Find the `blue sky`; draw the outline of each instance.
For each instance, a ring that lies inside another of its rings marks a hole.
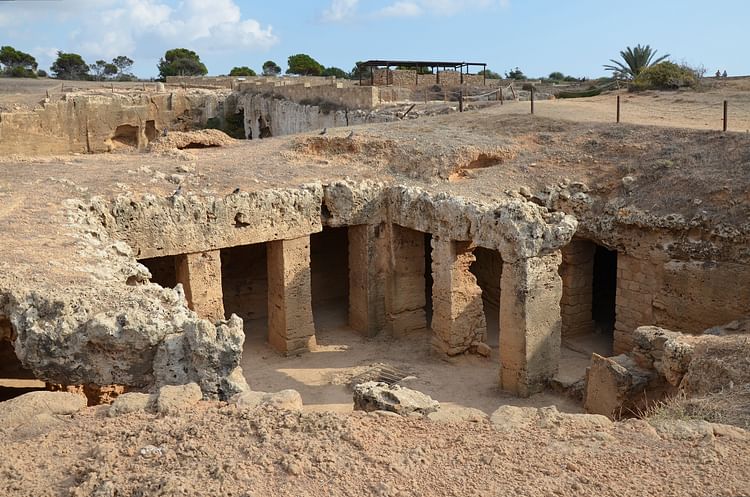
[[[265,60],[272,59],[285,68],[288,55],[307,52],[324,65],[350,70],[357,60],[384,59],[468,60],[488,63],[490,69],[501,73],[518,66],[529,76],[541,76],[557,70],[577,77],[605,75],[601,66],[627,46],[643,43],[670,54],[673,61],[705,66],[709,73],[726,69],[730,75],[750,75],[750,0],[679,1],[661,0],[613,2],[602,0],[315,0],[300,1],[273,0],[0,0],[0,45],[10,45],[36,56],[41,68],[48,68],[57,50],[78,52],[89,62],[125,54],[136,61],[134,73],[143,77],[156,76],[158,59],[168,48],[183,47],[197,51],[212,75],[226,73],[234,66],[248,65],[258,70]]]

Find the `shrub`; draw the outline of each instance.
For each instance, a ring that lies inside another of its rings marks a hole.
[[[20,66],[15,66],[8,72],[11,77],[22,78],[37,78],[36,74],[33,70]]]
[[[673,90],[684,87],[696,87],[699,80],[698,76],[694,70],[684,65],[679,65],[668,61],[664,61],[643,70],[630,85],[630,90],[637,91],[652,89]]]

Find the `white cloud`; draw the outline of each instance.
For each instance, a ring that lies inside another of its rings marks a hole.
[[[323,11],[322,17],[324,21],[333,22],[338,22],[343,21],[353,16],[356,12],[360,0],[332,0],[331,5]]]
[[[386,17],[415,17],[421,15],[423,12],[420,6],[414,2],[408,1],[399,1],[378,11],[376,15]]]
[[[174,8],[165,0],[73,0],[66,3],[64,11],[48,14],[60,21],[79,22],[70,27],[68,34],[70,43],[66,45],[67,51],[80,51],[86,59],[111,58],[119,55],[157,57],[169,48],[183,47],[200,51],[216,51],[240,49],[261,50],[267,49],[278,42],[278,37],[274,34],[271,26],[263,26],[256,20],[243,17],[240,8],[234,0],[183,0]]]
[[[467,11],[472,11],[496,7],[507,8],[510,4],[510,0],[397,0],[380,9],[360,15],[361,17],[368,18],[397,17],[415,17],[423,15],[452,16]],[[322,17],[324,21],[333,22],[345,21],[359,16],[358,11],[360,0],[332,0],[330,6],[324,10]]]

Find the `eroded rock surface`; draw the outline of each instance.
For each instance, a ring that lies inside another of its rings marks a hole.
[[[439,409],[439,403],[427,395],[420,392],[396,385],[390,385],[380,382],[366,382],[354,386],[354,410],[373,411],[389,411],[404,416],[414,413],[425,416]]]

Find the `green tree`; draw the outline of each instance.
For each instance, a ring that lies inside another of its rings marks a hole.
[[[482,70],[477,73],[479,75],[485,75],[489,79],[502,79],[501,75],[491,70],[487,69],[486,70]]]
[[[319,76],[324,72],[324,67],[310,56],[305,54],[297,54],[288,57],[288,68],[286,72],[288,74],[294,74],[310,76]]]
[[[262,69],[262,74],[265,76],[278,76],[282,71],[281,67],[277,65],[274,61],[268,60],[263,64]]]
[[[506,77],[509,79],[520,80],[526,80],[527,78],[524,74],[519,68],[520,67],[514,67],[516,68],[511,70],[506,73]]]
[[[358,79],[363,78],[369,76],[369,70],[365,67],[361,66],[362,61],[357,61],[355,65],[352,69],[350,73],[350,79]]]
[[[338,79],[349,79],[349,74],[343,70],[337,67],[328,67],[323,70],[322,75],[327,77],[334,76]]]
[[[37,63],[34,57],[21,51],[17,50],[10,46],[2,46],[0,49],[0,63],[3,67],[3,73],[15,77],[36,77],[35,72],[37,68]]]
[[[130,71],[132,66],[135,62],[127,56],[117,56],[112,60],[112,64],[116,66],[120,75],[130,75]]]
[[[257,76],[256,72],[252,69],[246,66],[240,67],[235,67],[230,70],[229,76]]]
[[[86,79],[88,76],[89,67],[79,54],[71,53],[65,53],[61,51],[57,52],[58,57],[50,68],[55,77],[59,79],[69,79],[71,80]]]
[[[90,69],[93,73],[96,80],[102,80],[107,75],[113,74],[117,72],[117,67],[113,64],[109,63],[104,60],[97,60],[95,63],[90,65]],[[114,73],[111,72],[114,70]]]
[[[191,50],[183,48],[178,48],[167,50],[164,57],[160,61],[158,65],[160,79],[165,80],[167,76],[197,76],[204,75],[208,73],[206,66],[201,62],[198,54]]]
[[[565,79],[565,75],[561,72],[557,71],[549,74],[548,79],[556,81],[562,81]]]
[[[609,60],[614,64],[603,65],[605,69],[613,72],[613,76],[619,79],[632,80],[636,78],[642,71],[667,59],[671,55],[667,54],[656,59],[654,59],[658,50],[653,49],[648,45],[642,46],[639,44],[634,48],[626,47],[626,50],[619,52],[623,62],[612,59]]]

